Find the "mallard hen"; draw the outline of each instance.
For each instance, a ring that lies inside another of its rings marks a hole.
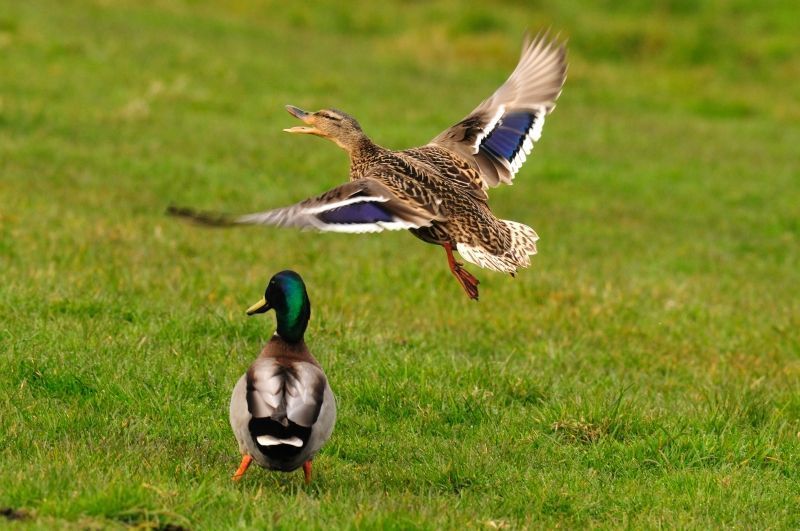
[[[277,331],[235,386],[230,403],[230,422],[243,458],[233,478],[239,480],[253,461],[265,468],[289,472],[303,466],[306,484],[310,482],[312,459],[332,433],[336,417],[336,401],[321,366],[309,351],[304,341],[304,335],[310,316],[310,303],[302,277],[292,271],[282,271],[271,278],[261,300],[247,310],[248,316],[275,309],[277,321]]]
[[[310,113],[290,105],[286,110],[306,125],[284,129],[291,133],[310,134],[330,139],[346,151],[350,158],[350,181],[323,194],[288,207],[239,216],[208,213],[185,208],[170,207],[169,213],[213,225],[256,224],[308,228],[324,231],[358,233],[406,229],[424,241],[442,246],[446,252],[449,267],[469,297],[478,299],[478,280],[454,259],[454,249],[466,260],[483,268],[514,274],[518,268],[530,266],[530,256],[536,254],[538,236],[533,229],[524,224],[495,217],[488,205],[487,188],[511,183],[540,137],[545,118],[554,108],[566,76],[566,46],[544,34],[525,41],[517,66],[505,83],[462,120],[437,136],[425,146],[395,152],[379,146],[366,136],[355,118],[332,108]]]

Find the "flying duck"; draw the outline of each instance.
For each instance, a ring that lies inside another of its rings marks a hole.
[[[545,118],[554,108],[565,80],[567,67],[565,45],[544,33],[532,39],[526,38],[518,64],[508,79],[492,94],[462,120],[420,147],[396,151],[379,146],[366,135],[354,117],[332,108],[309,112],[290,105],[286,110],[306,125],[284,129],[291,133],[314,135],[329,139],[347,152],[350,159],[349,181],[322,194],[287,207],[238,216],[201,212],[189,208],[169,207],[168,213],[211,225],[269,225],[335,232],[362,233],[406,229],[423,241],[442,246],[446,253],[449,268],[469,297],[477,300],[479,281],[454,259],[453,251],[457,251],[465,260],[481,267],[514,275],[518,268],[530,266],[530,256],[537,253],[537,233],[525,224],[496,217],[489,208],[487,189],[512,182],[541,135]]]

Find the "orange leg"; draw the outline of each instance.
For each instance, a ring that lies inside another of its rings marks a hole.
[[[303,465],[304,476],[306,485],[310,484],[312,475],[312,461],[308,459]]]
[[[242,458],[242,460],[239,467],[235,473],[232,478],[233,481],[239,481],[244,474],[248,468],[252,461],[252,457],[246,454]]]
[[[479,280],[462,267],[462,264],[456,261],[453,255],[452,245],[446,242],[443,246],[447,254],[448,264],[452,273],[459,282],[466,293],[471,299],[478,300],[478,287]]]

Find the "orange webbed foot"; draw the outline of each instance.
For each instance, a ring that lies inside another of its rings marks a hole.
[[[252,456],[245,454],[242,458],[242,460],[238,468],[232,478],[233,481],[239,481],[244,474],[246,472],[252,461]]]
[[[477,301],[479,295],[478,288],[479,280],[466,270],[463,265],[455,260],[452,250],[452,244],[442,244],[447,254],[448,264],[451,271],[458,281],[468,296],[470,298]]]

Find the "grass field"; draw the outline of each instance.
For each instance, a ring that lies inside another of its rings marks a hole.
[[[0,524],[34,528],[390,528],[799,528],[800,516],[800,50],[795,1],[531,2],[509,2],[466,9],[453,2],[338,5],[276,2],[0,0],[0,510]],[[542,237],[534,266],[514,278],[470,267],[482,282],[480,303],[469,301],[449,273],[443,252],[404,233],[363,236],[304,233],[278,229],[204,230],[163,216],[169,203],[242,213],[287,204],[345,181],[347,158],[332,143],[280,132],[295,123],[282,106],[336,107],[355,115],[375,141],[395,149],[421,144],[462,117],[503,81],[513,67],[525,28],[551,27],[569,37],[570,73],[558,107],[514,186],[491,191],[497,216],[530,224]],[[307,281],[314,310],[308,338],[339,399],[339,420],[332,438],[315,462],[315,481],[305,488],[301,473],[285,475],[253,468],[239,485],[229,481],[240,457],[226,417],[230,390],[274,328],[274,317],[245,318],[271,274],[286,267],[299,271]]]

